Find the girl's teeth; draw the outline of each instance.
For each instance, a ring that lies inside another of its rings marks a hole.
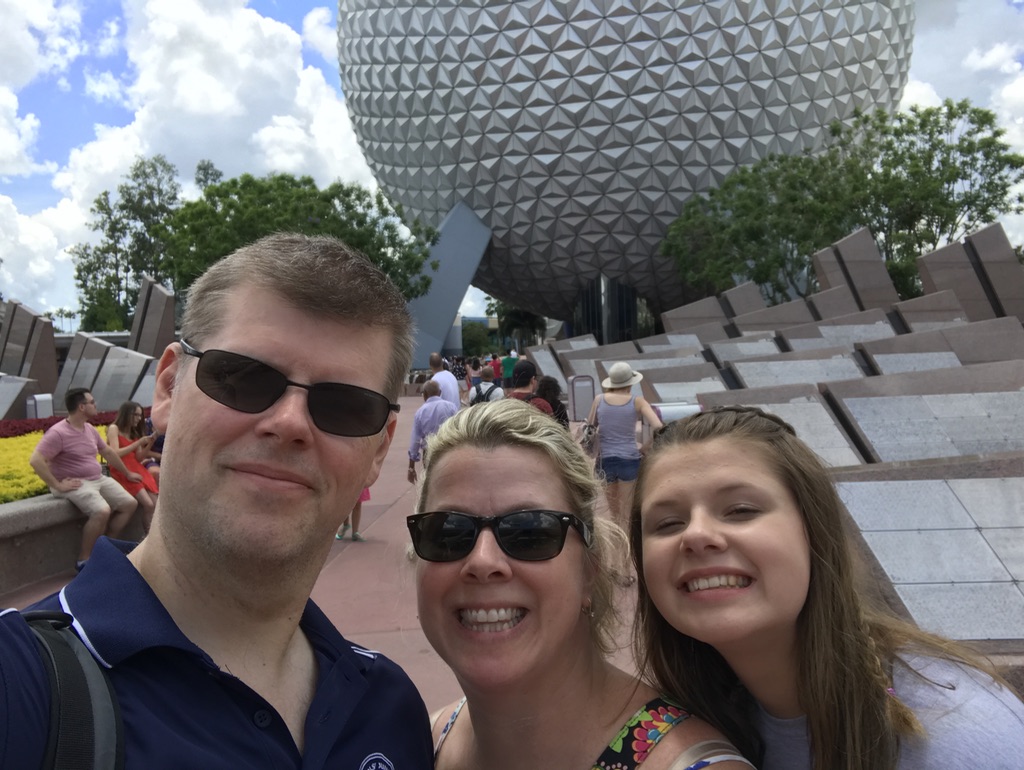
[[[751,581],[749,577],[734,575],[721,575],[704,578],[698,578],[687,582],[686,587],[689,592],[695,592],[715,588],[726,587],[731,588],[748,586]]]

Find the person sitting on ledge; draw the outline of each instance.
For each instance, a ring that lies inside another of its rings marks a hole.
[[[88,520],[84,526],[76,569],[81,570],[90,557],[97,539],[105,534],[115,537],[120,534],[137,508],[137,500],[116,481],[104,475],[96,456],[100,455],[129,482],[138,483],[143,479],[140,474],[127,467],[117,452],[103,441],[97,431],[88,421],[98,413],[94,397],[87,388],[68,389],[65,400],[68,416],[48,429],[31,455],[29,463],[38,476],[46,483],[54,497],[68,500],[86,515]]]
[[[120,407],[114,423],[107,427],[107,444],[115,450],[129,469],[140,475],[142,481],[134,482],[128,479],[115,468],[111,468],[111,476],[127,490],[138,502],[143,519],[144,530],[148,533],[155,508],[158,491],[158,484],[147,468],[142,464],[153,442],[153,436],[144,434],[145,417],[142,405],[131,401],[125,401]]]

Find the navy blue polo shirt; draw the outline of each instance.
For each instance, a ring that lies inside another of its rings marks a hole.
[[[300,623],[315,652],[319,667],[316,691],[305,721],[305,750],[301,756],[283,720],[266,700],[233,675],[220,671],[211,658],[183,635],[143,578],[124,556],[133,545],[100,538],[87,568],[58,594],[41,601],[34,609],[61,609],[73,616],[76,631],[110,675],[122,710],[125,729],[126,767],[153,770],[267,768],[300,768],[338,770],[426,770],[434,765],[426,707],[411,681],[399,667],[385,657],[347,642],[312,601],[308,601]],[[16,611],[0,613],[0,768],[37,768],[42,763],[49,723],[50,689],[34,635]]]

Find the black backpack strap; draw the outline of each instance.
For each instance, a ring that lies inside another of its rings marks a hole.
[[[108,677],[75,633],[70,628],[71,616],[61,612],[32,611],[22,613],[39,641],[43,660],[51,687],[51,709],[46,758],[42,767],[64,770],[122,770],[124,766],[123,729],[119,705]]]

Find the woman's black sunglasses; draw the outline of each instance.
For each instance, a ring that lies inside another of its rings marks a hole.
[[[326,382],[309,385],[293,382],[273,367],[247,356],[220,350],[199,351],[182,339],[179,344],[185,354],[199,359],[196,366],[196,384],[203,393],[219,403],[238,411],[251,414],[265,411],[283,395],[289,385],[307,390],[307,407],[316,427],[328,434],[351,437],[362,437],[376,434],[384,427],[391,411],[398,412],[401,406],[392,403],[382,394],[354,385]]]
[[[498,545],[505,554],[514,559],[525,561],[540,561],[554,558],[562,551],[569,526],[575,528],[588,548],[591,544],[593,537],[589,526],[573,514],[543,510],[523,510],[490,517],[476,516],[464,513],[443,511],[414,514],[406,518],[415,551],[420,558],[433,562],[450,562],[464,558],[471,553],[481,531],[490,527]]]

